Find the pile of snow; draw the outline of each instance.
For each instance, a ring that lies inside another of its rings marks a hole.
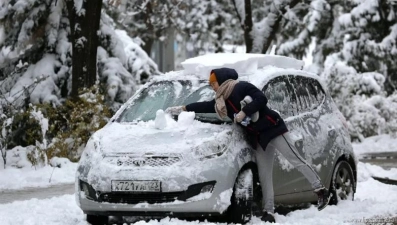
[[[6,169],[0,168],[0,190],[18,190],[30,187],[47,187],[55,185],[64,184],[69,184],[74,183],[76,170],[77,170],[77,163],[71,163],[68,159],[62,158],[54,158],[49,163],[55,166],[53,167],[49,165],[43,167],[39,167],[29,166],[21,168],[7,167]],[[26,159],[25,163],[20,162],[20,164],[30,164]]]
[[[386,170],[379,166],[368,163],[364,163],[360,162],[358,164],[359,171],[360,170],[358,174],[358,181],[367,181],[368,179],[372,179],[372,177],[378,177],[390,179],[395,180],[397,180],[397,168],[392,168],[388,170]]]
[[[373,136],[365,139],[361,142],[359,143],[353,143],[353,147],[356,154],[359,157],[364,154],[374,152],[397,152],[397,139],[389,135],[383,135]]]
[[[181,63],[184,69],[184,74],[192,74],[199,75],[203,79],[207,79],[210,72],[213,69],[224,67],[232,68],[236,70],[239,75],[242,76],[255,73],[258,69],[267,66],[272,66],[280,68],[287,68],[302,69],[304,65],[303,61],[288,57],[282,56],[271,55],[261,54],[239,53],[217,53],[213,54],[209,54],[196,57],[188,59]]]
[[[181,127],[187,127],[193,124],[194,122],[195,117],[195,113],[193,112],[181,112],[181,113],[178,117],[178,121],[176,122],[167,115],[164,111],[160,109],[156,113],[156,117],[154,121],[154,128],[162,130],[163,129],[167,128],[167,126],[171,127],[171,128],[176,126]]]
[[[158,110],[156,113],[155,123],[154,125],[156,129],[164,129],[167,125],[166,116],[163,110]]]
[[[188,126],[192,124],[193,124],[195,116],[195,113],[193,112],[182,112],[178,117],[178,125],[187,127]]]

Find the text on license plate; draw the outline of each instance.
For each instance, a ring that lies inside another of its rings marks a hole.
[[[119,180],[115,181],[112,181],[112,191],[121,191],[140,192],[160,192],[161,190],[161,182],[159,181],[124,181]]]

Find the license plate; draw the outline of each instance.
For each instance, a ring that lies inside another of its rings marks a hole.
[[[160,192],[161,190],[161,182],[159,181],[130,181],[119,180],[115,181],[112,181],[112,185],[111,187],[113,192]]]

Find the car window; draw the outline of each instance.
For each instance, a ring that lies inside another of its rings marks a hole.
[[[309,92],[307,91],[306,84],[304,81],[303,77],[291,75],[289,75],[289,79],[291,83],[295,93],[297,101],[297,109],[298,113],[302,113],[305,112],[310,111],[311,107]]]
[[[309,79],[308,85],[309,84],[315,91],[315,93],[314,94],[317,101],[316,104],[320,105],[324,100],[325,96],[325,92],[322,87],[320,83],[317,80],[313,79]]]
[[[137,120],[147,121],[155,118],[155,114],[157,110],[162,109],[173,104],[175,96],[175,89],[171,82],[163,82],[165,83],[154,84],[145,89],[136,97],[134,102],[130,106],[126,108],[120,116],[118,121],[123,122],[131,122]]]
[[[322,102],[325,96],[325,93],[320,84],[316,79],[295,75],[289,75],[289,79],[292,85],[297,99],[298,113],[302,113],[307,112],[313,110],[319,106]]]
[[[275,110],[279,112],[283,118],[287,118],[287,117],[295,115],[297,111],[296,100],[292,92],[291,86],[287,77],[288,76],[281,76],[275,78],[268,82],[263,89],[263,91],[268,100],[268,107]]]
[[[144,89],[133,99],[131,104],[121,113],[117,120],[119,122],[147,121],[156,119],[156,112],[160,109],[166,110],[165,109],[172,106],[185,105],[195,102],[208,101],[214,99],[215,93],[206,81],[195,82],[187,81],[162,81],[155,83]],[[220,123],[225,122],[219,119],[215,113],[196,113],[196,119],[206,122]]]

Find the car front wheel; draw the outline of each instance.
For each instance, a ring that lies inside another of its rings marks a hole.
[[[355,180],[352,168],[348,162],[346,161],[339,161],[334,170],[332,178],[331,187],[330,189],[333,196],[330,201],[330,204],[332,204],[336,205],[339,201],[344,200],[354,200],[355,184]]]
[[[92,225],[107,225],[108,223],[108,216],[103,216],[93,215],[87,214],[87,222],[91,224]]]
[[[235,183],[233,193],[231,200],[231,204],[228,210],[229,221],[233,223],[240,223],[244,224],[251,220],[252,215],[253,195],[253,185],[254,187],[253,178],[253,174],[251,169],[248,169],[241,172],[238,176]]]

